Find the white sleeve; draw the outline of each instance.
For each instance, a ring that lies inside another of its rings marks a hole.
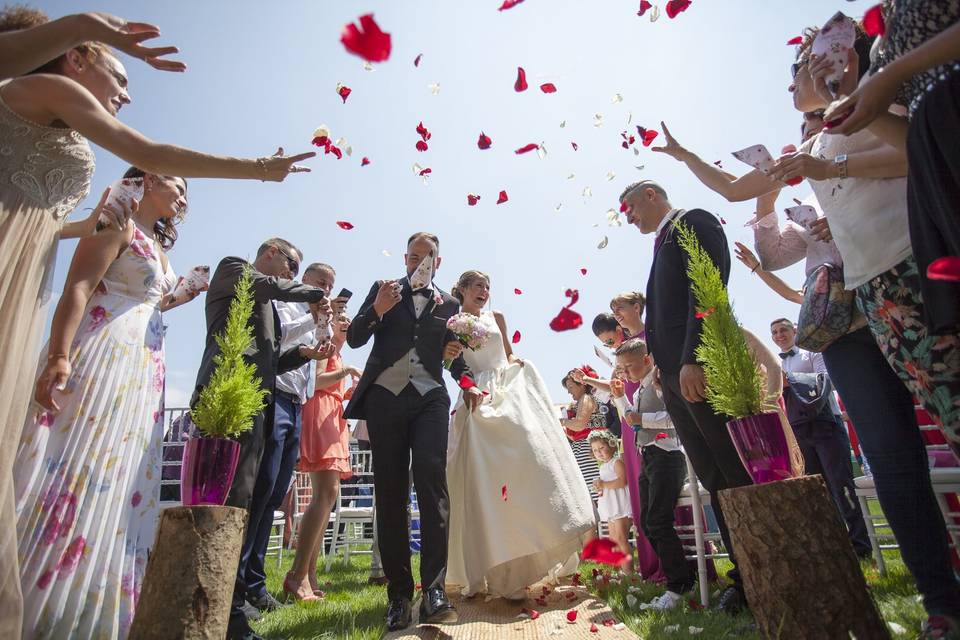
[[[673,428],[673,425],[668,412],[664,409],[663,411],[649,412],[642,413],[642,428],[646,429],[663,430]]]

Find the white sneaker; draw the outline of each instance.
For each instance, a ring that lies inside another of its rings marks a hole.
[[[647,608],[658,611],[665,611],[677,608],[683,602],[683,595],[670,591],[666,591],[665,593],[651,601]]]

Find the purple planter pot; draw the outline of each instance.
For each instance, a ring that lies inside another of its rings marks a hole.
[[[728,431],[741,460],[756,485],[793,477],[789,447],[778,413],[770,412],[727,421]]]
[[[223,438],[193,437],[185,443],[182,465],[181,486],[181,498],[183,506],[213,505],[220,506],[224,505],[233,481],[239,458],[240,444],[235,440]]]

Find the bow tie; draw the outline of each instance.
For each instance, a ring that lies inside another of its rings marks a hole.
[[[411,290],[413,295],[420,295],[426,297],[432,297],[432,291],[427,288],[422,288],[417,290]]]
[[[783,353],[779,353],[780,358],[785,360],[789,357],[796,355],[798,353],[796,349],[792,349],[788,351]]]

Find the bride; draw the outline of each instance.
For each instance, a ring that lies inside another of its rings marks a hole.
[[[451,292],[461,303],[463,312],[478,316],[490,337],[479,350],[462,352],[479,388],[487,394],[478,409],[471,412],[458,400],[450,433],[447,468],[451,512],[447,583],[458,586],[466,596],[481,593],[522,600],[528,586],[574,572],[579,551],[595,525],[591,500],[544,383],[534,366],[516,357],[508,341],[505,319],[500,312],[482,310],[489,298],[490,277],[478,271],[466,271]],[[445,358],[460,352],[453,346]]]

